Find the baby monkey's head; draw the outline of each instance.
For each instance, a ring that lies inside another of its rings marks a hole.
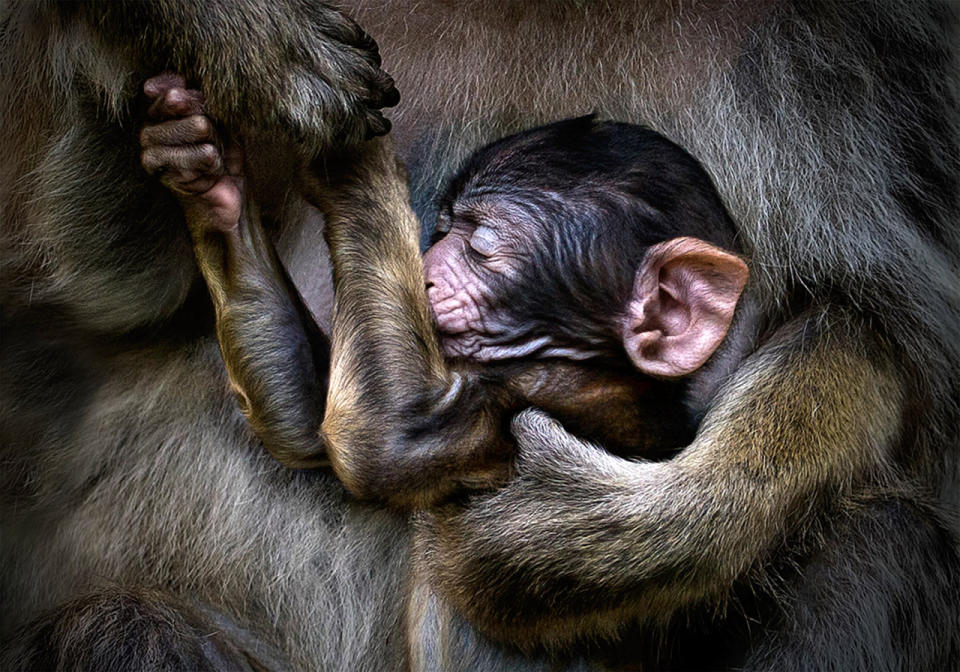
[[[496,142],[475,153],[451,183],[441,202],[434,243],[423,258],[429,299],[447,356],[485,362],[535,358],[626,360],[638,372],[661,379],[676,379],[693,373],[711,356],[725,336],[748,275],[747,265],[736,254],[736,229],[706,171],[691,155],[656,132],[638,125],[597,121],[589,115],[527,131]]]

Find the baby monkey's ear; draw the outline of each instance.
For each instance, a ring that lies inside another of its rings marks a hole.
[[[623,327],[623,341],[627,354],[640,372],[662,378],[673,378],[689,375],[703,365],[724,339],[731,322],[737,302],[748,279],[749,271],[744,261],[735,255],[696,238],[682,237],[656,244],[648,249],[636,273],[631,296],[627,304]]]

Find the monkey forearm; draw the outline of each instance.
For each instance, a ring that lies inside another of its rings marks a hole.
[[[217,321],[216,330],[227,371],[242,408],[264,445],[278,460],[291,467],[311,467],[326,463],[318,431],[322,418],[330,346],[313,321],[287,277],[261,225],[256,207],[248,203],[237,227],[229,230],[213,230],[206,228],[187,211],[198,262],[214,303]]]
[[[387,142],[367,146],[350,179],[316,198],[326,217],[326,233],[333,263],[336,292],[333,326],[331,377],[323,433],[334,468],[347,486],[358,496],[384,499],[401,506],[426,506],[464,482],[487,483],[502,475],[504,459],[491,468],[490,454],[502,447],[498,441],[507,402],[502,395],[486,395],[472,377],[456,375],[448,369],[439,347],[429,313],[419,249],[419,223],[410,208],[405,179]]]
[[[691,603],[722,603],[734,581],[774,549],[781,538],[797,530],[814,503],[847,493],[860,475],[886,473],[886,458],[899,432],[901,384],[884,353],[858,351],[823,336],[818,343],[806,342],[800,330],[749,359],[717,400],[693,444],[673,461],[635,464],[574,440],[551,421],[539,421],[515,431],[520,448],[516,478],[495,494],[475,496],[464,508],[448,507],[428,516],[419,541],[434,582],[469,616],[501,637],[516,640],[518,629],[529,628],[533,639],[546,622],[577,635],[610,632],[626,617],[669,618],[675,609]],[[604,614],[590,623],[579,620],[598,611]]]
[[[357,382],[363,394],[376,396],[381,412],[387,410],[403,411],[410,402],[420,403],[425,397],[442,397],[453,383],[439,348],[429,314],[418,243],[419,223],[409,207],[405,184],[399,176],[385,175],[373,184],[355,187],[366,192],[352,197],[349,205],[334,205],[326,208],[326,231],[332,259],[335,288],[333,343],[335,358],[332,377],[363,370],[363,378]],[[334,384],[331,388],[331,404],[340,387]]]

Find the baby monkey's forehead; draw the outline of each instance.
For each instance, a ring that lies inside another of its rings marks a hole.
[[[457,199],[441,217],[448,217],[446,228],[460,229],[466,232],[482,227],[517,251],[543,246],[556,230],[563,228],[563,221],[568,218],[558,194],[544,191],[540,193],[538,198],[519,198],[514,194],[488,191],[484,195]]]

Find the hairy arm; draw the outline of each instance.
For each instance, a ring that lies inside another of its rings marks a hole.
[[[284,270],[261,223],[259,210],[245,187],[242,149],[235,143],[225,144],[209,118],[203,114],[203,94],[187,88],[182,76],[166,74],[149,79],[143,86],[151,100],[150,122],[141,131],[142,163],[147,171],[159,175],[162,183],[175,194],[183,209],[191,235],[195,256],[214,306],[217,337],[229,377],[241,407],[265,446],[278,460],[292,467],[318,466],[324,462],[319,436],[329,360],[329,345]]]
[[[448,369],[440,350],[429,313],[419,247],[419,224],[409,205],[405,173],[388,140],[375,141],[342,160],[331,156],[316,162],[306,180],[311,200],[323,211],[334,272],[335,294],[330,382],[322,433],[335,471],[351,491],[361,497],[382,499],[399,506],[427,506],[461,486],[489,484],[501,478],[507,465],[501,426],[511,400],[473,375]]]
[[[279,261],[271,243],[264,232],[256,205],[246,198],[237,226],[227,231],[205,228],[188,215],[197,260],[215,307],[217,337],[230,380],[242,410],[269,452],[282,463],[295,468],[315,467],[326,463],[323,446],[319,438],[329,363],[329,344],[325,335],[320,331]]]
[[[423,514],[417,540],[419,563],[432,584],[473,622],[497,639],[549,647],[595,636],[610,636],[635,619],[665,623],[686,606],[707,604],[723,606],[735,581],[766,560],[782,540],[809,525],[812,510],[825,510],[869,474],[890,473],[885,462],[899,434],[903,390],[889,359],[879,347],[833,338],[821,318],[788,326],[745,362],[721,392],[692,444],[673,460],[658,463],[626,461],[574,438],[542,413],[525,412],[513,424],[519,447],[515,478],[497,492],[475,495],[462,504],[451,504]],[[853,335],[843,316],[834,316],[836,330]]]

